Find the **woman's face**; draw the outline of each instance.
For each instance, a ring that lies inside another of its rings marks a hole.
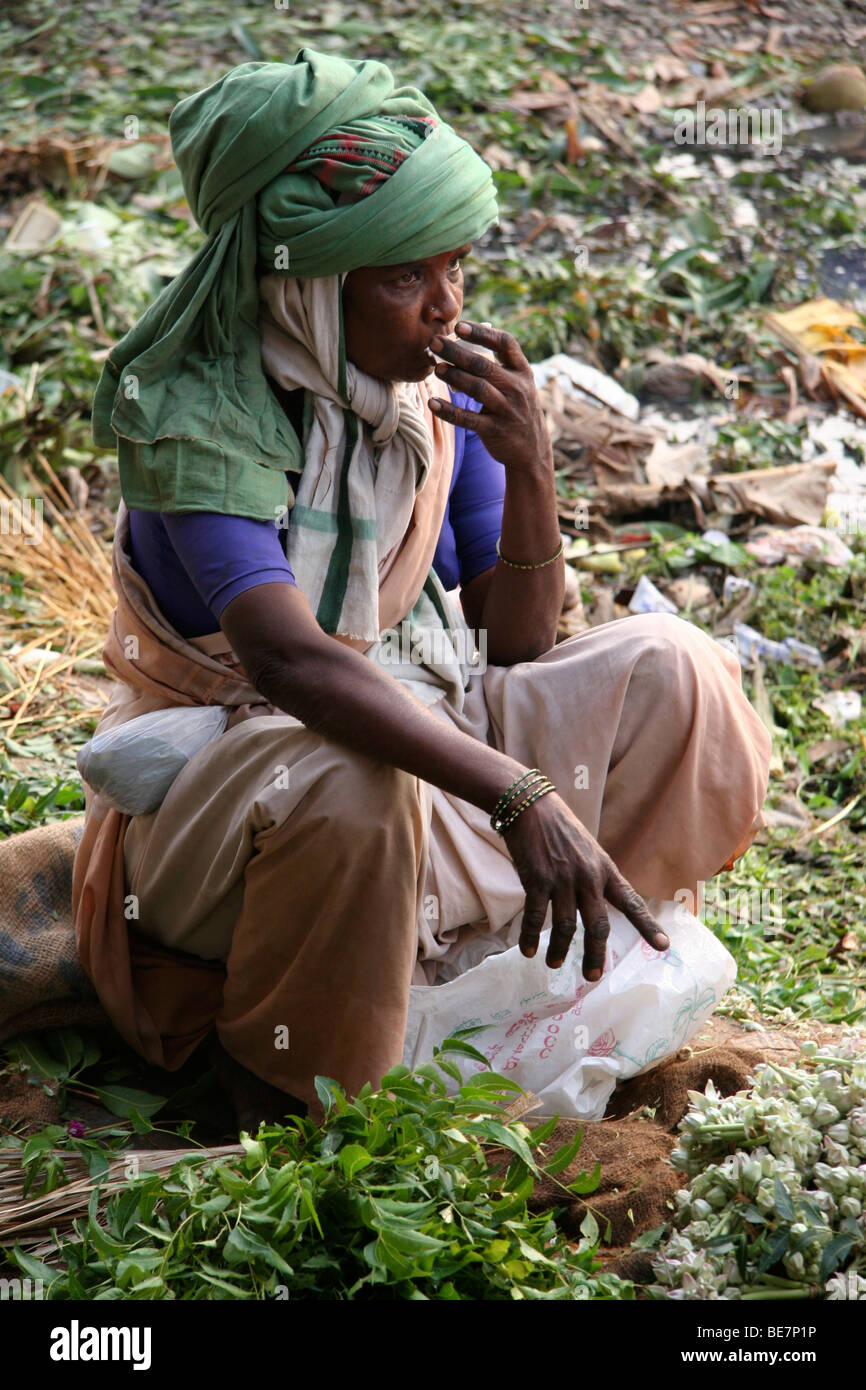
[[[426,350],[433,336],[452,334],[463,308],[463,275],[459,261],[471,249],[469,245],[412,263],[358,268],[348,275],[343,287],[343,310],[346,356],[360,371],[387,381],[421,381],[432,372],[435,362]]]

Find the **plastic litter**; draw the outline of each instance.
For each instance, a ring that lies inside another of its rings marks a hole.
[[[446,983],[412,987],[402,1062],[409,1067],[431,1060],[434,1048],[460,1028],[484,1027],[471,1041],[493,1067],[542,1099],[545,1113],[588,1120],[600,1120],[617,1081],[646,1070],[687,1043],[701,1027],[736,977],[736,962],[719,940],[681,903],[665,902],[652,908],[672,943],[665,953],[656,952],[617,909],[609,908],[610,931],[606,968],[599,982],[585,982],[581,971],[583,932],[580,923],[563,967],[551,971],[544,962],[549,932],[544,932],[535,958],[524,958],[516,945],[478,961],[478,947],[465,958],[471,967]],[[482,1070],[481,1063],[451,1054],[464,1078]]]
[[[718,529],[709,528],[702,533],[702,540],[707,543],[713,545],[722,545],[730,542],[730,537],[724,532]]]
[[[843,690],[824,693],[812,700],[812,705],[828,716],[833,724],[840,726],[860,717],[862,710],[862,698],[860,692],[855,690]]]
[[[572,396],[598,404],[608,406],[632,421],[637,420],[640,413],[640,404],[636,397],[629,393],[613,379],[597,369],[565,354],[556,354],[532,366],[536,387],[541,388],[555,377],[565,396]]]
[[[747,542],[744,548],[762,564],[771,565],[787,560],[806,561],[844,568],[853,561],[853,553],[839,538],[838,530],[813,526],[801,525],[788,529],[779,529],[768,532]]]
[[[175,779],[192,756],[224,732],[229,714],[227,706],[213,705],[175,708],[148,713],[96,736],[78,751],[77,764],[81,777],[115,809],[132,816],[150,813],[161,804]]]
[[[750,580],[731,574],[727,574],[724,579],[723,590],[723,602],[729,602],[739,595],[742,596],[755,591],[755,586]]]
[[[668,613],[676,615],[678,611],[676,605],[663,595],[646,575],[642,575],[636,587],[628,606],[630,611],[634,613],[649,613],[653,612]]]
[[[734,632],[738,656],[742,665],[752,664],[755,660],[761,657],[788,665],[804,664],[819,668],[824,666],[824,659],[818,649],[795,638],[787,638],[782,641],[775,641],[764,636],[755,629],[743,623],[734,623]]]

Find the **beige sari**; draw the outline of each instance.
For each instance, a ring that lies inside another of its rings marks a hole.
[[[227,1052],[262,1078],[319,1110],[312,1079],[318,1074],[334,1077],[353,1093],[401,1059],[410,983],[424,980],[473,933],[513,931],[523,907],[523,891],[504,843],[478,808],[397,769],[372,761],[314,733],[264,700],[252,686],[221,633],[187,641],[171,627],[130,559],[128,515],[121,504],[112,559],[118,602],[103,656],[118,683],[99,727],[105,730],[158,707],[218,703],[231,708],[226,733],[191,758],[156,811],[130,819],[88,790],[85,831],[74,862],[73,903],[80,958],[118,1032],[144,1057],[171,1070],[179,1066],[214,1025]],[[586,631],[531,662],[472,673],[457,703],[444,694],[432,706],[435,715],[550,776],[559,792],[649,903],[696,889],[746,849],[761,824],[771,746],[768,732],[742,692],[739,664],[731,654],[684,619],[643,614]],[[433,468],[413,512],[411,562],[393,563],[381,586],[382,614],[395,584],[403,586],[397,609],[423,584],[445,513],[453,447],[444,433],[437,438]]]

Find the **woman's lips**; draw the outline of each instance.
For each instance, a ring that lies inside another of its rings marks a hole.
[[[433,365],[441,361],[448,361],[442,355],[435,352],[428,343],[424,350],[424,354],[427,361]],[[443,338],[443,340],[453,340],[453,335],[446,335],[438,334],[433,336]]]

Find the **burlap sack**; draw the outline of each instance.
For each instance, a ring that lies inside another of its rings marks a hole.
[[[77,958],[71,899],[73,856],[84,827],[84,817],[50,824],[0,841],[0,1043],[23,1032],[67,1026],[85,1026],[105,1023],[105,1015]]]
[[[673,1132],[688,1108],[688,1089],[702,1091],[710,1078],[720,1093],[726,1096],[746,1087],[761,1053],[717,1046],[696,1056],[669,1059],[666,1064],[617,1088],[604,1121],[581,1125],[575,1120],[561,1120],[545,1148],[549,1155],[582,1130],[582,1143],[575,1161],[555,1180],[544,1176],[536,1186],[530,1205],[535,1211],[564,1207],[558,1224],[577,1239],[587,1210],[593,1211],[605,1242],[612,1247],[627,1247],[636,1237],[668,1221],[672,1209],[668,1204],[674,1191],[683,1183],[682,1175],[667,1162],[676,1141]],[[601,1165],[601,1183],[595,1192],[577,1200],[562,1190],[583,1171],[590,1171],[597,1162]],[[651,1118],[642,1107],[655,1108]]]

